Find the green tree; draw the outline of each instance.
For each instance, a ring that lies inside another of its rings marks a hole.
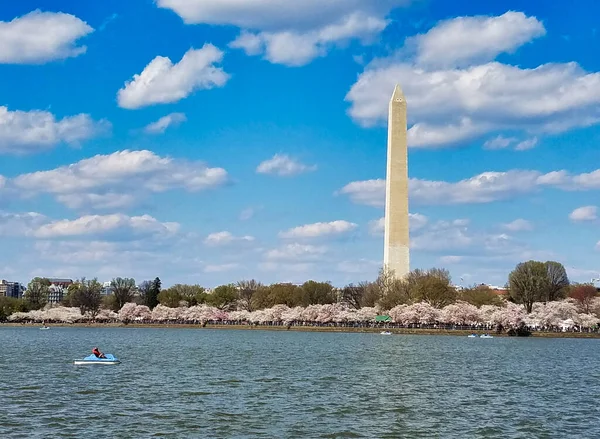
[[[205,303],[208,295],[203,287],[196,285],[176,284],[160,292],[158,296],[158,300],[162,305],[174,308],[182,305],[182,301],[187,306],[194,306],[203,303]]]
[[[216,307],[222,310],[229,310],[234,308],[236,303],[238,299],[238,294],[236,286],[232,284],[217,286],[207,297],[207,303],[212,306]]]
[[[176,308],[179,307],[182,300],[180,293],[176,289],[170,288],[161,291],[158,296],[158,300],[161,305],[172,308]]]
[[[271,307],[278,304],[283,304],[290,307],[299,306],[302,302],[303,299],[301,287],[290,283],[276,283],[257,290],[253,296],[252,303],[253,309],[262,309]]]
[[[149,307],[151,307],[149,305],[152,293],[152,285],[153,285],[152,281],[150,281],[144,280],[139,286],[139,295],[138,304],[145,305]]]
[[[24,294],[24,298],[28,304],[28,307],[33,310],[41,309],[45,306],[48,300],[49,288],[51,284],[48,278],[44,278],[36,277],[30,281]]]
[[[503,303],[503,299],[490,288],[486,285],[474,285],[464,289],[458,293],[458,298],[462,301],[469,303],[478,307],[485,305],[490,305],[501,306]]]
[[[111,286],[113,291],[114,299],[114,311],[118,311],[127,303],[132,301],[136,290],[136,284],[134,278],[126,278],[116,277],[111,282]]]
[[[336,303],[337,299],[333,285],[329,282],[319,282],[312,280],[310,280],[303,283],[300,289],[302,304],[304,306],[315,304],[327,304]]]
[[[72,298],[74,293],[78,290],[79,286],[80,286],[78,282],[74,282],[67,287],[67,290],[63,297],[61,304],[66,307],[69,307],[76,306],[72,304]]]
[[[362,307],[363,299],[365,295],[365,288],[361,284],[355,285],[351,283],[343,288],[341,294],[341,301],[351,307],[356,309],[360,309]]]
[[[531,313],[532,307],[534,302],[541,301],[547,298],[547,294],[549,287],[549,278],[546,264],[542,262],[530,260],[530,261],[519,263],[509,275],[509,293],[511,298],[517,303],[523,304],[525,306],[527,313]]]
[[[399,304],[408,303],[410,300],[410,296],[407,282],[402,279],[397,278],[395,272],[386,266],[379,270],[378,276],[372,288],[375,288],[377,292],[377,296],[376,303],[382,308],[388,310]]]
[[[429,303],[432,307],[441,308],[456,301],[457,295],[456,288],[452,287],[450,273],[446,269],[432,268],[426,271],[418,269],[408,273],[404,281],[406,282],[407,297],[408,301],[415,302],[423,301]]]
[[[548,280],[548,285],[545,300],[548,301],[552,301],[564,299],[568,294],[570,282],[565,268],[561,263],[554,261],[547,261],[545,264],[547,270]]]
[[[0,322],[6,321],[7,318],[12,314],[16,312],[25,312],[29,311],[28,303],[23,299],[19,299],[10,297],[6,297],[0,296]]]
[[[79,307],[82,315],[89,313],[93,319],[99,312],[102,301],[102,292],[103,286],[96,278],[89,280],[83,278],[77,282],[79,285],[77,289],[74,289],[73,293],[70,299],[72,306]]]
[[[261,283],[253,279],[249,280],[242,280],[237,283],[237,286],[239,298],[239,305],[241,309],[249,311],[253,311],[253,297],[260,289],[264,289],[264,285]]]
[[[161,291],[161,280],[157,277],[152,281],[145,281],[141,284],[139,289],[140,297],[142,304],[148,306],[151,310],[159,304],[158,297]]]

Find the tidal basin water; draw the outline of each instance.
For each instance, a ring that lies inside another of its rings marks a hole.
[[[0,438],[99,437],[294,438],[558,438],[591,438],[600,436],[600,340],[513,338],[475,339],[465,337],[342,333],[317,333],[239,330],[124,328],[53,328],[49,330],[0,327]],[[119,366],[73,366],[72,360],[86,356],[95,345],[123,360]]]

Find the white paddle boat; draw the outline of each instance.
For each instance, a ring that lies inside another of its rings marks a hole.
[[[93,354],[92,354],[82,359],[78,359],[74,360],[73,364],[76,365],[116,365],[121,363],[120,360],[115,357],[111,354],[105,354],[105,358],[101,358],[97,357]]]

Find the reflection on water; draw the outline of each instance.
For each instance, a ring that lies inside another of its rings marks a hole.
[[[80,437],[107,430],[112,437],[178,437],[277,438],[300,437],[312,438],[551,437],[598,437],[600,432],[598,396],[600,392],[600,340],[498,338],[487,340],[445,336],[387,336],[363,334],[136,328],[53,328],[49,332],[32,328],[0,328],[0,431],[3,437],[19,438]],[[85,357],[96,344],[104,353],[114,353],[123,363],[117,366],[73,366],[72,360]]]

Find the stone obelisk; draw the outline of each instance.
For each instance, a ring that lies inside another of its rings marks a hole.
[[[389,104],[387,164],[386,183],[385,223],[384,242],[384,266],[393,271],[396,278],[402,278],[410,271],[409,244],[408,174],[407,120],[407,106],[405,98],[400,86],[396,86]]]

